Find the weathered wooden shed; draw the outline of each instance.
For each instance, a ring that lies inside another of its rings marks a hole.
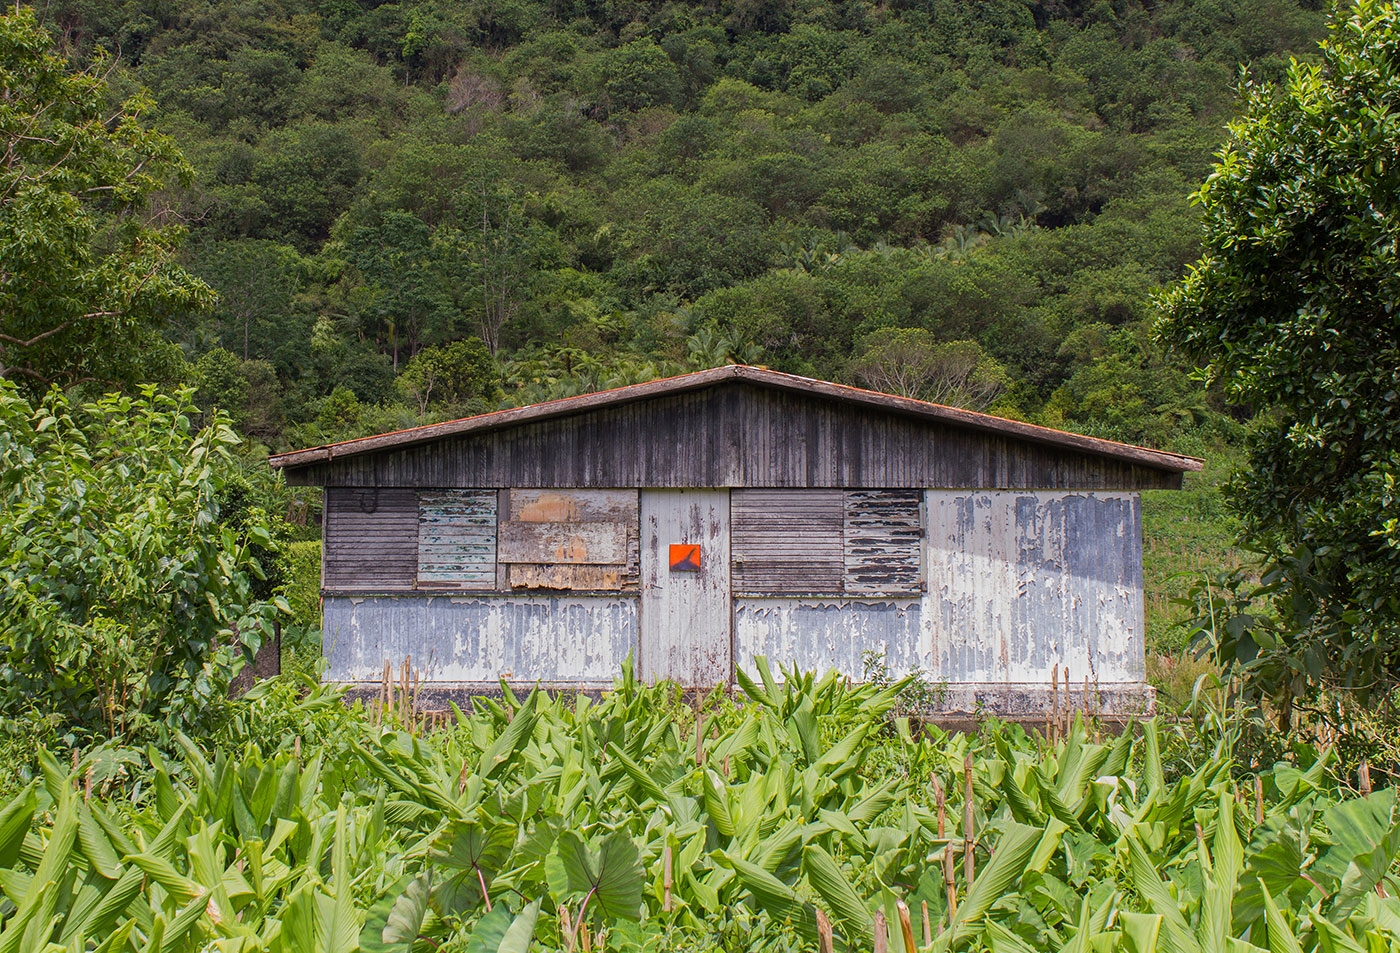
[[[641,677],[699,687],[727,683],[757,657],[863,678],[872,659],[893,675],[919,669],[949,709],[1019,713],[1041,709],[1054,667],[1077,689],[1088,681],[1105,711],[1141,708],[1152,701],[1145,679],[1140,490],[1177,487],[1200,460],[748,366],[729,367],[280,455],[270,460],[292,484],[325,486],[322,587],[327,679],[348,683],[378,683],[384,666],[411,656],[430,689],[475,690],[509,682],[575,689],[607,686],[631,652]]]

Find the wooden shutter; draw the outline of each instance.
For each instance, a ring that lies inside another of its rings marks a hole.
[[[845,491],[844,550],[844,591],[849,595],[918,595],[923,589],[922,555],[924,534],[920,491],[874,489]]]
[[[920,490],[849,490],[808,488],[804,489],[734,489],[731,498],[733,589],[739,595],[916,596],[923,590],[922,554],[924,533]]]
[[[329,590],[386,591],[413,589],[415,581],[418,555],[418,518],[416,493],[412,489],[390,488],[327,488],[325,492],[324,531],[324,588]]]
[[[840,594],[844,569],[843,534],[843,492],[838,489],[803,489],[735,489],[731,496],[731,539],[734,592],[743,595],[805,594]]]
[[[496,583],[497,519],[495,490],[444,489],[419,491],[418,496],[417,519],[417,583],[421,589],[494,590]]]

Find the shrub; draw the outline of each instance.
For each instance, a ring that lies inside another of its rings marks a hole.
[[[254,580],[262,575],[250,547],[271,544],[265,527],[251,525],[241,534],[219,523],[218,497],[236,437],[221,413],[204,429],[194,430],[189,390],[171,398],[146,387],[139,398],[113,395],[78,406],[57,389],[33,406],[8,382],[0,383],[0,708],[9,718],[27,710],[46,714],[76,733],[118,735],[200,726],[216,711],[233,671],[256,650],[284,601],[257,599]]]

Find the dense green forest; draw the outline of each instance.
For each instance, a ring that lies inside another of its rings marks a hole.
[[[161,193],[163,215],[188,227],[184,264],[217,292],[217,306],[171,314],[164,347],[144,348],[141,379],[183,379],[198,386],[200,404],[226,406],[239,430],[273,451],[737,361],[883,388],[1130,441],[1197,451],[1237,436],[1250,411],[1203,389],[1151,339],[1151,297],[1199,254],[1199,226],[1187,194],[1205,175],[1232,112],[1238,70],[1276,78],[1291,54],[1312,55],[1325,18],[1318,4],[1288,0],[1201,0],[1197,2],[717,0],[713,3],[486,0],[475,2],[58,0],[39,11],[42,22],[80,62],[108,50],[118,93],[150,89],[152,125],[172,136],[195,170],[190,185]]]

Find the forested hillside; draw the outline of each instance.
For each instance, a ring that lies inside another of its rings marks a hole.
[[[521,0],[373,3],[368,0],[58,1],[39,15],[80,60],[102,48],[117,56],[116,87],[152,91],[154,125],[171,135],[197,170],[191,187],[164,195],[174,214],[188,223],[187,266],[218,292],[218,306],[174,317],[168,331],[203,402],[228,406],[241,430],[275,450],[738,360],[879,387],[1138,442],[1198,450],[1238,425],[1150,341],[1150,296],[1198,254],[1198,227],[1186,195],[1204,176],[1231,112],[1237,69],[1277,76],[1291,53],[1309,54],[1323,30],[1319,5],[1295,0],[1200,0],[1177,3],[1118,2],[722,0],[704,4]]]

